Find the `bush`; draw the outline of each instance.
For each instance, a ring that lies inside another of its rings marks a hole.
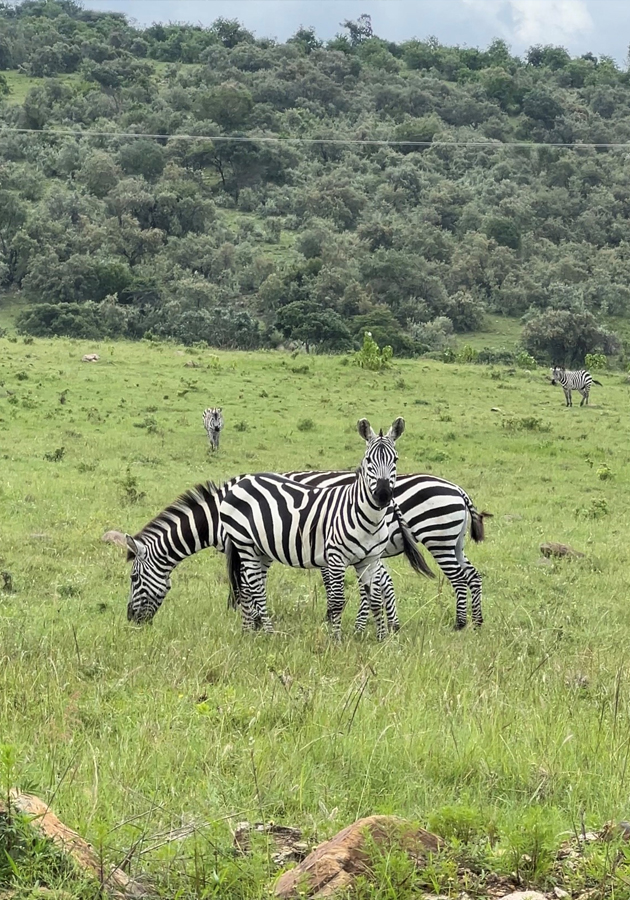
[[[82,304],[74,303],[44,304],[26,309],[20,313],[16,321],[17,330],[22,334],[27,334],[39,337],[66,336],[93,340],[124,336],[127,332],[127,315],[125,310],[110,303],[104,302],[100,304],[87,302]]]
[[[559,365],[582,365],[587,354],[611,354],[618,351],[620,344],[618,337],[599,326],[593,314],[587,311],[563,310],[549,310],[528,321],[523,332],[523,343],[527,351],[539,361]]]
[[[389,367],[393,352],[391,346],[386,346],[380,349],[378,345],[369,332],[365,332],[362,349],[354,354],[354,361],[358,366],[374,371],[380,371]]]
[[[605,370],[607,366],[607,359],[604,353],[587,353],[585,357],[585,364],[587,369],[596,372]]]

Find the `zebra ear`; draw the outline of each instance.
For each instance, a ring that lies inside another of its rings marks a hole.
[[[377,437],[369,422],[367,419],[363,418],[358,421],[357,425],[357,429],[360,436],[367,442]]]
[[[146,546],[140,542],[135,540],[129,535],[125,534],[126,546],[130,555],[137,558],[142,559],[146,558],[147,552]]]
[[[404,418],[398,417],[393,423],[386,436],[391,439],[395,442],[403,433],[405,429],[405,422]]]

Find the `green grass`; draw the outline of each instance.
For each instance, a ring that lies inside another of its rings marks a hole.
[[[520,345],[523,326],[520,318],[507,317],[489,314],[485,316],[484,326],[483,330],[474,332],[457,334],[457,347],[468,345],[477,351],[487,348],[495,350],[504,349],[515,351]]]
[[[630,390],[619,374],[601,374],[589,408],[564,409],[562,391],[547,384],[543,373],[403,360],[382,376],[360,370],[339,358],[294,359],[277,353],[217,354],[167,345],[0,339],[0,571],[11,572],[15,592],[0,592],[0,736],[16,758],[0,781],[18,783],[52,800],[57,815],[102,849],[106,863],[119,862],[133,848],[131,868],[148,871],[166,897],[263,897],[273,873],[265,853],[244,861],[232,856],[230,823],[271,819],[302,827],[309,838],[323,839],[362,814],[394,812],[426,822],[446,807],[470,808],[496,830],[499,846],[510,846],[534,805],[556,841],[559,831],[627,816],[630,773],[629,589],[630,465],[625,416]],[[408,426],[398,445],[400,472],[431,471],[464,485],[479,508],[493,511],[484,545],[467,544],[470,557],[485,576],[485,628],[453,633],[454,598],[447,583],[422,580],[400,559],[391,561],[402,625],[401,633],[379,646],[371,628],[363,639],[351,635],[358,593],[352,577],[342,647],[334,645],[324,623],[324,596],[319,576],[275,566],[270,574],[270,606],[278,634],[242,636],[239,618],[227,609],[224,558],[209,550],[175,570],[172,590],[151,627],[133,628],[125,620],[130,571],[122,550],[100,541],[109,528],[135,532],[178,494],[200,480],[250,471],[356,466],[363,453],[355,422],[361,415],[383,428],[402,413]],[[223,406],[226,423],[219,454],[209,455],[200,413],[214,403]],[[539,564],[538,544],[544,540],[566,541],[586,553],[585,559]],[[198,834],[164,846],[161,833],[193,822]],[[130,504],[123,486],[130,474],[143,498]],[[82,364],[82,354],[100,352],[99,364]],[[28,870],[19,869],[14,881],[28,883]],[[613,477],[598,477],[605,463]]]
[[[3,76],[5,77],[10,90],[9,95],[5,98],[8,103],[14,105],[21,105],[24,101],[29,91],[34,87],[44,84],[47,79],[42,77],[35,77],[16,70],[7,70],[2,72]],[[78,75],[74,74],[56,76],[59,80],[67,82],[77,81]]]

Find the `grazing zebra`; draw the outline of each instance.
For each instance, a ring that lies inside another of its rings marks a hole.
[[[404,432],[404,419],[397,418],[386,435],[376,434],[366,419],[358,420],[358,431],[366,443],[365,455],[350,485],[332,487],[310,487],[276,474],[249,475],[239,480],[225,496],[220,506],[220,517],[226,536],[226,552],[232,599],[240,601],[244,631],[259,626],[268,631],[273,630],[267,613],[265,584],[267,571],[274,560],[296,568],[325,568],[328,614],[336,637],[340,638],[340,623],[344,605],[344,573],[347,566],[354,565],[376,621],[378,639],[385,637],[380,590],[381,571],[380,558],[389,540],[389,508],[391,504],[398,519],[405,552],[415,569],[434,576],[416,547],[409,530],[393,500],[397,457],[395,442]]]
[[[552,385],[558,383],[562,386],[564,393],[567,407],[572,405],[571,395],[573,390],[576,390],[583,396],[579,406],[588,405],[590,389],[593,383],[602,386],[600,382],[592,378],[589,372],[585,370],[568,371],[563,367],[555,367],[551,369],[551,381]]]
[[[139,623],[151,620],[159,608],[170,588],[170,573],[182,560],[209,546],[224,551],[225,536],[220,525],[219,506],[228,490],[239,481],[238,476],[218,488],[210,482],[193,488],[167,507],[133,537],[117,531],[106,532],[103,539],[123,546],[128,552],[128,559],[133,561],[128,619]],[[473,540],[480,541],[484,538],[484,517],[490,514],[477,512],[466,492],[456,485],[430,474],[399,475],[394,489],[394,498],[410,527],[415,540],[422,543],[432,554],[455,590],[457,602],[456,628],[464,627],[467,617],[467,588],[472,594],[473,621],[479,626],[482,622],[482,584],[480,575],[464,555],[463,548],[468,522]],[[345,471],[310,472],[288,473],[288,477],[315,487],[351,485],[356,473]],[[382,565],[381,589],[388,625],[393,630],[399,630],[395,600],[390,576]],[[398,520],[390,511],[389,540],[382,557],[396,556],[403,552]],[[369,612],[369,600],[361,589],[361,604],[356,622],[356,631],[364,630]],[[327,578],[327,570],[322,568],[322,577]]]
[[[207,408],[203,414],[203,423],[209,439],[211,450],[218,451],[219,447],[220,433],[224,426],[224,422],[221,407],[217,408]]]

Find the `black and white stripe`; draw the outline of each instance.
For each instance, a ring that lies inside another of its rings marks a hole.
[[[579,406],[588,405],[590,389],[593,383],[602,386],[600,382],[594,379],[587,370],[581,370],[569,371],[562,367],[555,367],[551,369],[551,381],[552,385],[559,383],[563,389],[567,406],[572,406],[572,400],[571,395],[573,390],[577,391],[583,396]]]
[[[456,597],[456,628],[463,628],[467,623],[467,598],[470,590],[473,623],[479,627],[482,623],[482,581],[479,572],[466,557],[464,544],[469,524],[471,536],[476,543],[484,540],[484,518],[491,515],[486,512],[478,512],[467,493],[460,486],[435,476],[426,474],[398,475],[394,493],[395,501],[416,542],[421,543],[433,556],[454,590]],[[327,472],[290,472],[291,479],[314,486],[348,485],[353,477],[351,473]],[[395,597],[391,578],[384,565],[381,577],[381,592],[389,625],[392,630],[398,630]],[[393,508],[388,511],[389,539],[382,556],[386,558],[400,555],[403,551],[401,532]],[[361,603],[355,626],[358,632],[365,628],[368,615],[367,599],[361,591]]]
[[[266,630],[273,630],[266,608],[266,575],[273,560],[297,568],[325,568],[328,612],[335,636],[339,637],[341,616],[344,606],[344,572],[349,565],[354,566],[377,623],[377,635],[381,639],[385,634],[380,595],[380,558],[389,541],[390,521],[388,513],[390,504],[398,517],[404,551],[417,570],[432,576],[393,500],[397,457],[395,442],[404,430],[404,419],[398,418],[386,435],[376,434],[364,418],[358,422],[358,432],[366,442],[364,458],[350,484],[332,487],[310,487],[278,474],[249,475],[239,480],[225,496],[220,506],[221,522],[226,534],[226,550],[232,597],[239,598],[245,631],[259,626]]]
[[[219,506],[228,490],[240,480],[240,476],[218,487],[210,483],[199,485],[187,492],[166,508],[133,537],[117,531],[109,531],[102,539],[122,545],[133,562],[128,617],[131,621],[142,622],[153,618],[170,588],[170,573],[182,560],[209,546],[224,551],[225,535],[220,523]],[[473,622],[482,623],[482,583],[479,573],[466,557],[463,547],[468,524],[474,541],[482,541],[484,536],[483,517],[489,514],[477,512],[466,492],[456,485],[429,474],[398,475],[393,496],[409,526],[414,538],[430,551],[454,589],[457,601],[456,627],[464,627],[467,619],[467,590],[472,594]],[[356,474],[346,471],[310,472],[287,473],[289,478],[314,487],[332,487],[352,484]],[[397,631],[398,623],[394,591],[389,573],[381,563],[381,593],[389,628]],[[402,552],[402,537],[398,520],[390,515],[388,540],[382,557],[396,556]],[[369,605],[367,595],[362,590],[360,607],[356,622],[357,631],[363,631],[368,617]],[[328,571],[324,568],[322,574],[325,580]]]
[[[210,444],[211,449],[217,451],[219,448],[220,433],[224,426],[224,422],[222,412],[222,408],[207,408],[203,414],[203,422]]]

